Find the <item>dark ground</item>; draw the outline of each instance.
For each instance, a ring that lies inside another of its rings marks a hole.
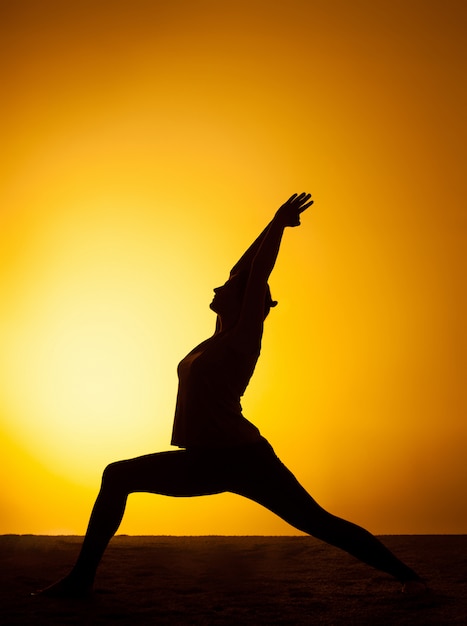
[[[62,626],[70,624],[97,625],[149,625],[153,624],[234,625],[238,626],[272,624],[356,626],[467,624],[467,535],[445,536],[381,536],[385,544],[429,581],[434,594],[430,601],[404,597],[398,584],[340,551],[309,537],[116,537],[111,543],[99,570],[94,597],[84,601],[56,600],[29,595],[31,591],[42,588],[66,573],[76,557],[81,541],[80,537],[0,536],[1,583],[0,590],[0,623],[9,626],[20,624]]]

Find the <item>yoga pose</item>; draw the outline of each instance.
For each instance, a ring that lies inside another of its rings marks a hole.
[[[91,590],[97,568],[108,543],[117,530],[122,519],[128,495],[135,492],[147,492],[172,496],[195,496],[231,492],[248,498],[266,507],[297,529],[342,549],[364,562],[393,576],[404,585],[422,584],[417,574],[397,558],[377,539],[363,528],[328,513],[312,498],[275,454],[272,448],[256,427],[243,416],[240,400],[254,371],[260,352],[264,321],[271,307],[278,304],[271,299],[268,279],[275,264],[284,230],[300,225],[300,214],[313,204],[310,194],[294,195],[278,209],[272,220],[233,268],[226,283],[216,289],[210,308],[217,314],[215,333],[191,351],[178,365],[179,385],[173,430],[172,444],[182,449],[152,454],[110,464],[103,473],[102,485],[93,509],[84,541],[77,561],[68,576],[41,592],[48,595],[74,597],[85,595]]]

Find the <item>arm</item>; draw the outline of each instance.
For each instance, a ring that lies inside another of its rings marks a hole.
[[[238,338],[249,347],[256,345],[260,340],[262,331],[264,314],[264,304],[267,282],[276,261],[285,227],[294,227],[300,225],[300,214],[313,204],[310,194],[303,193],[299,195],[294,194],[276,213],[273,219],[263,233],[252,260],[240,318],[236,328]]]
[[[300,225],[300,214],[314,203],[310,201],[311,195],[303,193],[298,196],[295,194],[285,203],[279,208],[270,224],[256,253],[251,264],[250,274],[248,284],[253,283],[258,286],[263,283],[266,284],[274,266],[277,258],[283,233],[286,227],[294,227]]]
[[[230,277],[241,272],[245,271],[250,272],[252,262],[258,251],[267,233],[272,222],[270,222],[262,232],[246,251],[239,260],[233,267],[230,272]]]
[[[298,197],[295,193],[279,210],[276,214],[275,218],[270,222],[233,267],[230,272],[230,276],[245,271],[250,271],[252,263],[260,248],[270,228],[276,219],[279,212],[283,213],[291,208],[293,204],[303,197],[303,202],[306,202],[311,197],[310,194],[302,194]],[[312,201],[301,208],[300,212],[305,210],[313,203]],[[289,224],[292,226],[299,225],[299,221],[297,224]]]

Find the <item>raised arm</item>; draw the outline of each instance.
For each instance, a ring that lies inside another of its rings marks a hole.
[[[279,208],[270,224],[264,237],[252,262],[249,281],[262,282],[266,283],[275,264],[279,250],[283,232],[286,227],[295,227],[300,225],[300,214],[310,206],[314,201],[310,201],[311,195],[303,193],[299,195],[295,194],[285,203]]]
[[[279,208],[271,222],[262,234],[250,264],[249,275],[245,292],[241,314],[237,327],[237,338],[247,345],[253,345],[261,338],[264,314],[264,304],[268,279],[276,261],[285,227],[295,227],[300,225],[300,214],[313,204],[310,194],[303,193],[299,195],[295,194]]]
[[[233,267],[230,272],[230,276],[243,272],[250,272],[252,262],[261,245],[272,222],[270,222],[256,239],[246,251],[239,260]]]
[[[231,276],[238,273],[246,271],[250,271],[252,263],[260,248],[272,224],[276,222],[278,214],[284,214],[290,210],[295,211],[298,200],[303,197],[305,201],[306,206],[302,206],[300,212],[302,212],[312,204],[312,201],[306,204],[306,200],[310,199],[311,195],[302,193],[299,197],[296,193],[277,211],[276,215],[246,251],[239,260],[233,267],[230,272]],[[296,219],[298,215],[294,215],[294,219]],[[290,224],[293,225],[299,225],[299,221],[297,224]]]

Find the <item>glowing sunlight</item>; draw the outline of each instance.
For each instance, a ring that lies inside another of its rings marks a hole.
[[[430,2],[420,11],[417,4],[324,2],[267,3],[262,1],[97,3],[91,12],[87,3],[38,3],[28,0],[5,8],[0,27],[9,60],[2,74],[2,149],[0,173],[0,452],[9,478],[1,493],[0,533],[83,532],[103,468],[111,461],[169,449],[177,388],[176,365],[190,349],[214,331],[215,316],[209,309],[213,288],[226,280],[230,269],[288,196],[309,190],[316,201],[294,233],[286,232],[270,284],[279,305],[266,321],[262,355],[242,403],[245,412],[321,505],[378,533],[465,533],[467,523],[465,445],[465,237],[465,105],[460,79],[466,61],[461,17]],[[189,501],[134,495],[120,531],[132,534],[293,534],[283,521],[252,503],[229,494]]]

